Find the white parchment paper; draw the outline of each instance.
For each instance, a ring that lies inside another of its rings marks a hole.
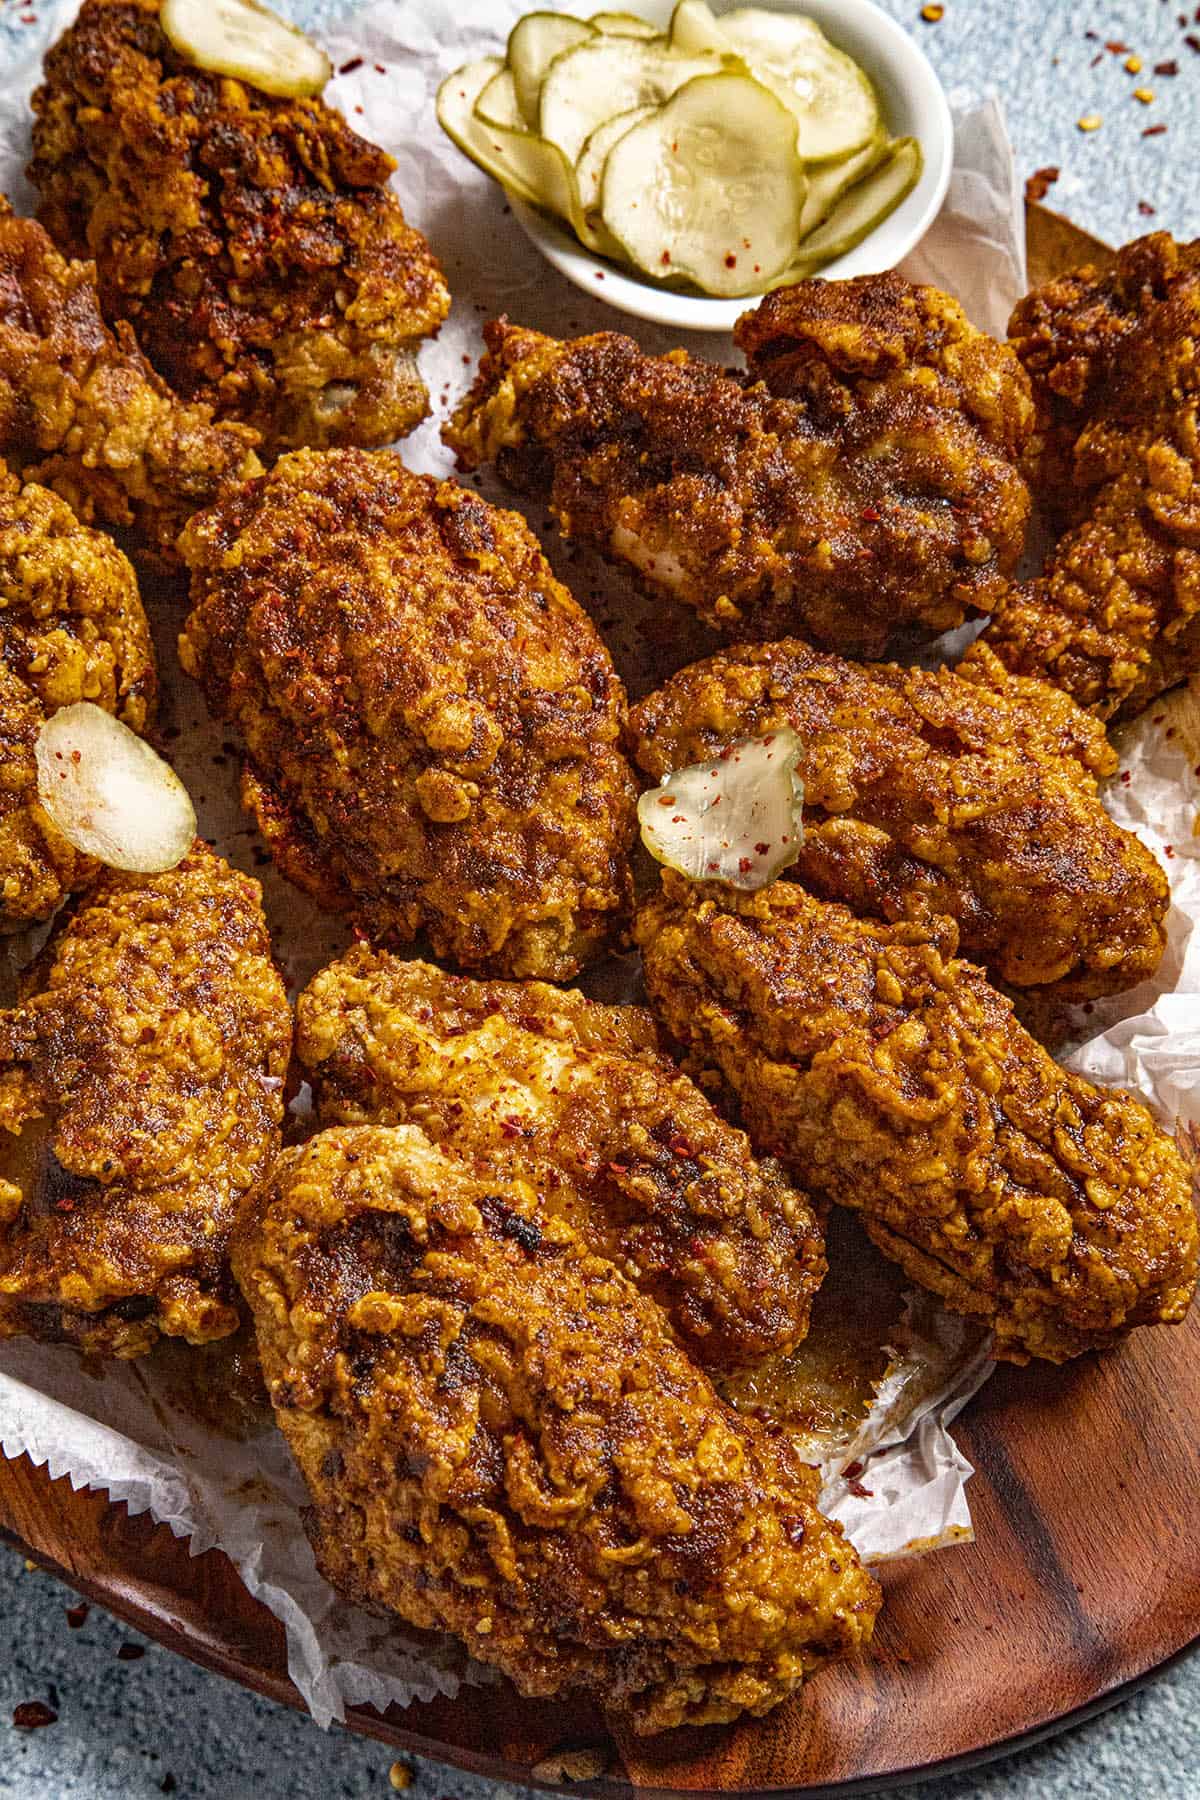
[[[177,1399],[154,1359],[89,1371],[70,1350],[15,1341],[0,1347],[0,1447],[129,1503],[189,1537],[194,1553],[219,1545],[286,1628],[290,1672],[318,1722],[339,1718],[348,1702],[401,1703],[493,1677],[461,1656],[340,1602],[318,1574],[300,1524],[303,1489],[280,1437],[267,1426],[239,1439],[208,1429]],[[481,348],[480,323],[501,312],[559,335],[626,327],[652,352],[688,339],[627,321],[559,279],[524,238],[495,187],[440,135],[432,102],[440,77],[463,61],[501,48],[521,0],[375,0],[325,37],[335,66],[362,59],[332,82],[328,98],[397,158],[395,185],[409,216],[429,234],[456,298],[449,324],[421,356],[436,415],[403,446],[410,467],[444,476],[454,472],[437,427],[471,375]],[[989,1372],[985,1341],[923,1297],[914,1298],[869,1419],[824,1453],[825,1503],[874,1561],[970,1536],[966,1464],[946,1427]],[[1150,719],[1128,734],[1126,779],[1113,783],[1113,810],[1163,857],[1175,891],[1170,950],[1159,980],[1077,1022],[1075,1065],[1100,1079],[1134,1085],[1186,1134],[1200,1123],[1200,860],[1193,832],[1200,753],[1186,754]],[[956,95],[956,169],[943,213],[904,271],[955,292],[977,323],[999,333],[1025,282],[1021,203],[999,106]],[[174,653],[182,597],[168,589],[146,592],[159,650],[166,743],[197,804],[202,828],[234,862],[260,876],[282,964],[295,986],[345,946],[345,932],[287,887],[264,860],[236,802],[236,749],[207,718],[197,691],[180,673]],[[664,643],[675,665],[714,646],[702,626],[631,596],[620,576],[546,534],[540,508],[527,508],[560,575],[592,609],[635,696],[661,672]],[[27,58],[7,71],[0,97],[0,187],[25,211],[34,203],[22,170],[29,153],[28,97],[43,49],[75,13],[75,0],[48,0],[29,32]],[[617,958],[591,979],[591,991],[611,999],[629,996],[637,965]],[[715,360],[734,361],[731,340],[702,336],[688,347]],[[486,472],[477,483],[490,499],[518,505]]]

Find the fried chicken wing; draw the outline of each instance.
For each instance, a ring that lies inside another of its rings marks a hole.
[[[174,871],[148,878],[106,873],[60,925],[26,979],[20,1004],[0,1016],[0,1334],[69,1342],[92,1354],[131,1358],[149,1350],[161,1334],[200,1343],[232,1333],[240,1321],[227,1258],[234,1207],[266,1170],[279,1142],[292,1023],[282,982],[274,966],[257,886],[199,843]]]
[[[625,698],[606,650],[583,610],[556,580],[524,522],[457,485],[410,474],[394,453],[345,451],[291,453],[264,480],[229,488],[215,507],[189,522],[179,549],[192,573],[192,610],[180,648],[184,667],[203,683],[213,713],[240,726],[247,747],[243,793],[284,873],[332,910],[348,911],[375,938],[400,944],[425,931],[439,957],[499,974],[569,979],[598,950],[631,898],[628,854],[634,832],[634,783],[618,748]]]
[[[738,740],[791,725],[804,745],[805,832],[795,876],[815,893],[859,912],[896,919],[931,911],[955,918],[964,948],[1012,986],[1048,991],[1057,999],[1080,999],[1128,988],[1153,972],[1163,952],[1170,889],[1155,856],[1108,817],[1097,793],[1096,776],[1113,772],[1117,761],[1101,726],[1046,682],[1009,675],[995,658],[982,652],[962,674],[850,663],[792,639],[765,646],[740,646],[684,669],[630,712],[630,737],[635,761],[657,782]]]
[[[675,1038],[724,1076],[759,1151],[776,1155],[816,1192],[858,1211],[877,1246],[954,1310],[983,1316],[994,1330],[996,1355],[1020,1363],[1035,1355],[1055,1362],[1111,1343],[1132,1326],[1181,1320],[1191,1303],[1197,1272],[1197,1227],[1188,1168],[1146,1108],[1126,1092],[1103,1091],[1059,1066],[1014,1020],[1010,1005],[973,965],[957,959],[954,923],[876,925],[783,881],[753,897],[715,898],[670,873],[636,922],[651,999]]]
[[[332,444],[383,445],[411,431],[428,413],[428,394],[415,365],[419,341],[436,331],[449,309],[449,293],[423,235],[408,224],[388,184],[394,160],[358,136],[322,99],[276,99],[239,81],[195,68],[173,48],[159,24],[160,0],[85,0],[81,13],[45,57],[45,84],[34,93],[34,156],[29,173],[42,194],[39,217],[66,255],[95,258],[105,316],[130,322],[150,363],[184,400],[210,405],[218,419],[241,419],[260,430],[269,449]]]
[[[560,529],[633,570],[650,592],[683,601],[726,635],[766,640],[799,634],[826,648],[876,656],[902,630],[933,636],[988,608],[1020,552],[1029,508],[1028,491],[1014,463],[1033,419],[1023,375],[1007,348],[979,339],[950,300],[887,276],[867,283],[804,284],[836,292],[808,336],[809,370],[781,350],[761,312],[741,322],[740,338],[780,394],[685,355],[647,356],[627,337],[610,332],[563,343],[500,320],[485,327],[487,350],[476,382],[443,435],[468,470],[490,461],[517,490],[545,495]],[[798,342],[800,300],[792,324],[778,301],[769,314],[788,343]],[[937,313],[927,338],[914,326]]]
[[[1009,328],[1017,351],[1033,379],[1042,430],[1034,480],[1067,528],[1038,580],[1013,587],[997,605],[985,639],[1008,668],[1045,675],[1103,720],[1128,717],[1200,666],[1200,243],[1180,246],[1162,232],[1125,246],[1108,272],[1086,270],[1051,282],[1019,303]]]
[[[566,1219],[587,1246],[612,1261],[663,1307],[692,1356],[705,1367],[739,1367],[795,1345],[806,1333],[811,1302],[825,1271],[821,1233],[810,1207],[773,1162],[755,1163],[745,1136],[725,1123],[695,1086],[662,1054],[653,1018],[638,1007],[605,1005],[538,983],[486,983],[450,976],[423,962],[409,962],[360,946],[317,976],[298,1002],[297,1052],[311,1080],[319,1114],[324,1124],[415,1123],[438,1145],[493,1170],[506,1184],[523,1179],[536,1188],[541,1212]]]
[[[41,482],[61,493],[81,519],[137,528],[158,553],[169,557],[180,527],[193,510],[212,501],[223,480],[260,473],[255,433],[240,425],[213,425],[209,408],[182,405],[146,364],[127,326],[110,333],[101,317],[91,264],[64,261],[39,225],[17,216],[0,196],[0,455],[26,478]]]
[[[331,1129],[283,1157],[238,1222],[233,1265],[254,1319],[273,1407],[313,1498],[306,1522],[323,1574],[351,1601],[392,1610],[419,1627],[453,1631],[476,1657],[500,1668],[526,1696],[583,1692],[642,1732],[767,1713],[824,1662],[868,1641],[881,1596],[848,1542],[816,1509],[816,1472],[801,1463],[787,1433],[733,1413],[676,1344],[659,1309],[611,1264],[585,1246],[562,1217],[542,1218],[530,1185],[444,1153],[413,1126]]]
[[[80,525],[65,502],[42,486],[21,483],[0,466],[0,934],[20,930],[51,915],[69,894],[85,887],[98,871],[98,864],[78,852],[60,833],[39,800],[36,746],[42,725],[59,708],[83,700],[98,705],[141,733],[153,714],[157,688],[153,649],[133,570],[118,548],[101,533]]]

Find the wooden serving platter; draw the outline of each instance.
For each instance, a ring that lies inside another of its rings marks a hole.
[[[554,1787],[564,1754],[593,1752],[586,1765],[603,1771],[574,1792],[840,1795],[979,1761],[1034,1740],[1105,1706],[1200,1639],[1200,1512],[1195,1421],[1200,1417],[1200,1310],[1183,1327],[1137,1332],[1119,1352],[1062,1368],[1003,1369],[972,1402],[955,1431],[977,1471],[969,1489],[978,1542],[883,1570],[886,1603],[870,1656],[857,1664],[832,1668],[770,1717],[729,1728],[680,1732],[649,1742],[611,1734],[599,1713],[580,1705],[522,1702],[503,1684],[383,1714],[355,1708],[350,1727],[389,1743],[497,1778]],[[23,1460],[0,1461],[0,1535],[153,1639],[273,1699],[301,1704],[287,1676],[282,1627],[247,1591],[223,1553],[191,1557],[184,1542],[95,1492],[76,1493]],[[1029,208],[1030,281],[1112,253],[1065,220],[1037,206]]]

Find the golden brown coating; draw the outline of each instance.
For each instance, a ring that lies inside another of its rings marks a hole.
[[[108,871],[58,928],[26,979],[19,1005],[0,1015],[0,1333],[73,1343],[90,1354],[137,1357],[162,1335],[200,1343],[232,1333],[240,1322],[227,1260],[234,1210],[278,1150],[292,1024],[283,985],[273,963],[258,885],[198,842],[183,863],[164,875],[137,878]]]
[[[189,523],[179,548],[192,573],[192,611],[179,649],[185,668],[203,683],[212,711],[240,727],[248,751],[243,793],[284,873],[331,910],[349,911],[372,938],[402,944],[425,931],[438,957],[505,975],[569,979],[601,946],[631,897],[628,853],[634,830],[634,780],[617,747],[626,703],[607,651],[583,610],[554,577],[524,521],[456,485],[409,473],[395,453],[346,450],[286,455],[265,479],[227,489],[218,505]]]
[[[1068,528],[1038,580],[1014,587],[996,607],[986,640],[1010,669],[1044,674],[1102,719],[1129,717],[1200,666],[1200,244],[1180,245],[1160,232],[1125,246],[1108,272],[1087,269],[1051,282],[1018,304],[1010,329],[1018,353],[1033,378],[1043,436],[1033,478]]]
[[[812,1298],[825,1273],[822,1236],[811,1208],[771,1160],[756,1164],[745,1136],[724,1122],[693,1083],[664,1056],[652,1016],[631,1006],[609,1006],[539,983],[482,983],[358,946],[315,978],[298,1002],[297,1053],[311,1080],[320,1118],[325,1124],[416,1123],[438,1145],[493,1171],[506,1184],[522,1178],[535,1189],[541,1214],[565,1219],[588,1247],[609,1259],[663,1307],[693,1357],[706,1368],[736,1367],[794,1346],[806,1334]]]
[[[917,488],[921,455],[954,464],[963,474],[963,487],[955,502],[968,515],[1029,508],[1014,477],[1034,430],[1034,410],[1028,379],[1011,348],[973,327],[956,299],[931,286],[914,284],[892,271],[842,281],[814,279],[777,289],[739,320],[733,335],[751,373],[777,397],[804,401],[820,430],[850,433],[847,441],[870,454],[885,447],[910,486]]]
[[[194,509],[210,502],[225,479],[258,473],[257,434],[240,425],[214,425],[207,407],[182,405],[146,363],[126,325],[110,332],[101,317],[91,264],[63,260],[40,225],[17,216],[0,195],[0,455],[26,478],[39,481],[61,493],[81,519],[136,528],[157,552],[169,557],[180,527]]]
[[[649,592],[682,601],[728,636],[767,640],[795,634],[847,654],[876,655],[901,631],[935,635],[988,608],[1022,549],[1029,494],[1013,460],[1024,438],[1025,385],[1014,358],[1004,384],[993,370],[995,423],[967,413],[948,380],[910,364],[902,334],[894,345],[898,366],[865,355],[862,377],[845,375],[801,396],[781,397],[680,351],[649,357],[629,338],[609,332],[564,343],[500,321],[485,326],[487,349],[477,381],[443,434],[466,469],[495,460],[502,476],[519,490],[544,495],[561,530],[633,570]],[[826,347],[831,363],[857,333],[865,339],[872,310],[858,289],[843,299],[850,323]]]
[[[633,759],[658,782],[689,764],[705,761],[736,740],[791,725],[803,742],[805,844],[792,873],[816,894],[891,920],[940,912],[956,919],[964,949],[1013,986],[1051,991],[1056,999],[1080,999],[1128,988],[1153,972],[1164,950],[1169,888],[1158,861],[1133,835],[1115,826],[1098,798],[1096,775],[1112,773],[1117,761],[1100,724],[1045,682],[1008,675],[995,658],[981,652],[965,673],[849,663],[792,639],[767,646],[740,646],[684,669],[630,712]]]
[[[84,700],[99,706],[140,734],[153,714],[157,686],[153,649],[133,570],[118,548],[102,533],[80,525],[65,502],[43,487],[22,484],[0,465],[0,935],[49,917],[69,894],[88,885],[99,866],[72,847],[40,804],[35,750],[41,726],[59,708]]]
[[[159,25],[160,0],[86,0],[77,19],[45,57],[46,83],[34,93],[34,158],[29,171],[43,198],[38,215],[65,254],[95,258],[105,316],[130,321],[151,364],[185,401],[208,403],[218,419],[240,419],[260,429],[269,450],[306,445],[387,443],[411,430],[428,413],[428,393],[416,370],[416,349],[449,312],[449,293],[423,235],[409,225],[387,183],[395,162],[359,136],[322,99],[281,99],[193,66],[173,48]]]
[[[391,1609],[419,1627],[453,1631],[477,1659],[498,1666],[526,1696],[583,1692],[641,1733],[768,1712],[823,1663],[868,1641],[881,1596],[849,1544],[816,1510],[816,1473],[802,1463],[787,1434],[731,1412],[677,1345],[657,1307],[558,1218],[540,1219],[532,1189],[447,1155],[414,1127],[331,1129],[283,1157],[240,1219],[233,1252],[236,1276],[253,1313],[272,1403],[313,1499],[305,1521],[324,1575],[353,1602]]]
[[[1197,1228],[1188,1168],[1144,1105],[1123,1091],[1103,1091],[1061,1068],[1014,1020],[1010,1005],[972,964],[956,959],[954,923],[874,925],[782,881],[752,898],[721,900],[671,874],[636,922],[651,1000],[676,1038],[725,1077],[756,1147],[779,1157],[816,1191],[858,1211],[877,1246],[954,1310],[982,1316],[994,1330],[996,1355],[1020,1363],[1035,1355],[1057,1361],[1110,1344],[1134,1325],[1180,1321],[1191,1303],[1197,1270]]]

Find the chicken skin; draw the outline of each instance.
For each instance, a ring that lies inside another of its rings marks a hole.
[[[1014,587],[997,606],[985,639],[1009,669],[1045,675],[1103,720],[1128,718],[1200,666],[1200,244],[1180,245],[1159,232],[1122,248],[1111,271],[1087,270],[1054,280],[1019,303],[1009,328],[1015,347],[1032,378],[1043,426],[1034,480],[1067,528],[1038,580]]]
[[[372,939],[401,945],[424,931],[439,958],[503,975],[569,979],[597,952],[631,900],[628,853],[634,833],[634,780],[618,749],[625,698],[605,647],[586,615],[552,573],[524,521],[456,485],[409,473],[394,453],[345,450],[286,455],[265,479],[226,490],[219,504],[190,522],[180,541],[194,604],[179,648],[184,667],[203,684],[213,713],[239,726],[247,746],[242,795],[284,873],[331,911],[348,912]]]
[[[321,98],[282,99],[191,65],[171,44],[159,24],[160,0],[85,0],[81,13],[45,57],[45,84],[35,92],[32,179],[41,192],[40,219],[65,254],[96,259],[104,316],[129,322],[152,366],[185,401],[209,404],[218,419],[240,419],[259,429],[270,452],[307,445],[382,445],[406,434],[427,415],[429,397],[415,365],[419,342],[437,330],[449,309],[449,294],[425,238],[408,224],[388,184],[394,160],[356,134]]]
[[[452,1631],[475,1657],[500,1668],[524,1695],[586,1694],[640,1733],[767,1713],[823,1663],[866,1644],[880,1603],[879,1589],[841,1533],[816,1510],[817,1474],[801,1462],[787,1432],[735,1414],[682,1352],[657,1306],[558,1217],[542,1218],[531,1185],[446,1153],[412,1126],[331,1129],[284,1156],[239,1219],[232,1259],[252,1314],[272,1403],[313,1499],[305,1521],[323,1574],[352,1602],[393,1610],[418,1627]]]
[[[823,319],[811,342],[839,375],[780,396],[680,352],[652,358],[627,337],[610,332],[563,343],[500,320],[485,327],[487,350],[476,382],[443,434],[467,470],[492,461],[516,490],[545,496],[561,530],[632,570],[651,593],[682,601],[728,637],[767,640],[795,635],[846,654],[877,656],[898,633],[933,636],[988,608],[1020,553],[1029,509],[1029,494],[1015,464],[1033,419],[1024,376],[1006,348],[989,343],[984,376],[943,375],[917,361],[909,320],[890,321],[886,297],[909,286],[890,276],[878,308],[871,302],[879,283],[811,284],[838,291],[845,319]],[[947,327],[939,340],[979,339],[946,296],[937,296]],[[960,395],[977,379],[989,396],[973,415]],[[772,378],[777,366],[764,340],[760,355]],[[740,333],[750,349],[752,334],[745,319]]]
[[[759,1151],[776,1155],[815,1191],[857,1211],[876,1245],[953,1310],[986,1318],[1000,1358],[1023,1363],[1033,1355],[1056,1362],[1112,1343],[1132,1326],[1182,1320],[1192,1300],[1197,1270],[1197,1227],[1188,1168],[1146,1108],[1128,1093],[1101,1090],[1060,1067],[1016,1022],[1009,1002],[989,986],[980,969],[956,958],[953,922],[876,924],[781,881],[754,897],[715,897],[670,873],[636,921],[648,990],[669,1031],[701,1061],[717,1068],[736,1097],[744,1124]]]
[[[59,831],[39,800],[36,746],[42,726],[60,708],[84,700],[99,706],[141,734],[152,717],[157,689],[153,649],[133,570],[119,549],[101,533],[80,525],[65,502],[42,486],[21,483],[0,466],[0,934],[18,931],[51,916],[68,895],[87,886],[100,866],[78,852]]]
[[[182,405],[146,364],[127,326],[110,333],[101,318],[92,265],[63,260],[40,225],[17,216],[0,196],[0,455],[27,480],[37,480],[64,496],[80,519],[135,528],[157,554],[169,558],[180,527],[193,510],[212,501],[223,480],[260,473],[255,433],[240,425],[214,425],[207,407]]]
[[[740,646],[682,670],[630,712],[630,738],[636,763],[658,782],[739,740],[791,726],[804,744],[804,844],[793,874],[813,892],[863,913],[895,919],[931,912],[954,917],[964,949],[1013,987],[1038,990],[1057,1000],[1080,1000],[1130,987],[1153,972],[1164,950],[1169,884],[1153,854],[1109,818],[1097,794],[1096,776],[1114,772],[1117,761],[1100,724],[1045,682],[1009,675],[995,658],[981,652],[963,673],[849,663],[792,639],[765,646]]]
[[[60,925],[26,979],[20,1004],[0,1016],[0,1335],[73,1343],[89,1354],[130,1358],[148,1351],[161,1335],[201,1343],[233,1333],[240,1320],[228,1264],[229,1234],[236,1205],[266,1170],[280,1143],[283,1079],[290,1054],[291,1020],[283,985],[273,963],[257,884],[198,843],[182,864],[164,875],[137,878],[108,871]]]
[[[811,1209],[772,1162],[755,1163],[745,1136],[725,1123],[700,1092],[662,1053],[654,1020],[638,1007],[603,1005],[542,984],[481,983],[358,946],[315,978],[298,1003],[297,1053],[311,1080],[320,1119],[327,1124],[416,1123],[439,1147],[486,1166],[507,1184],[523,1179],[536,1190],[541,1213],[565,1219],[587,1247],[610,1260],[664,1309],[693,1359],[710,1368],[738,1367],[793,1347],[806,1334],[811,1300],[825,1273],[821,1233]]]

